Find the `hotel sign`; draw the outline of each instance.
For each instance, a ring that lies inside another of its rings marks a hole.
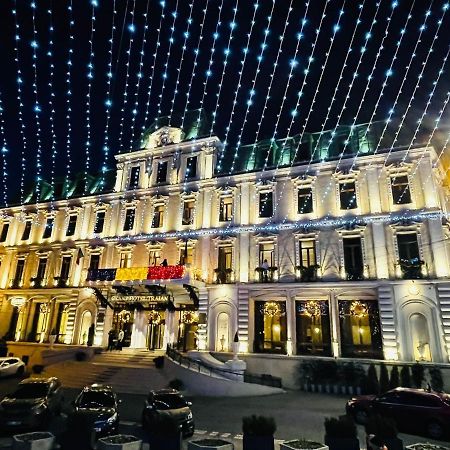
[[[110,300],[113,302],[134,303],[164,303],[169,301],[169,295],[113,295]]]

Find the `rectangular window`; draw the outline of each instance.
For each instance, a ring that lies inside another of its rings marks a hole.
[[[227,283],[231,282],[231,276],[233,260],[233,247],[230,246],[218,247],[218,266],[216,270],[217,274],[217,282],[220,284]]]
[[[193,247],[189,247],[183,246],[185,247],[180,248],[180,257],[179,262],[180,260],[180,265],[193,264]]]
[[[130,190],[139,188],[139,183],[140,167],[138,166],[134,166],[136,167],[132,167],[130,171],[130,175],[128,189],[130,189]]]
[[[192,225],[194,222],[194,215],[195,203],[193,200],[189,200],[184,202],[183,211],[182,221],[182,225]]]
[[[66,236],[72,236],[76,233],[75,232],[77,221],[77,215],[70,215],[69,218],[69,220],[66,232]]]
[[[123,229],[123,231],[129,231],[133,230],[134,226],[135,216],[135,209],[133,208],[129,208],[127,209],[126,210],[126,214]]]
[[[345,271],[348,280],[359,280],[363,278],[363,258],[361,241],[361,237],[350,237],[346,238],[343,238],[344,260]]]
[[[160,161],[162,162],[158,162],[157,168],[156,181],[158,183],[164,183],[167,181],[168,161]]]
[[[311,213],[313,210],[313,200],[312,189],[313,188],[310,187],[306,188],[299,188],[298,191],[298,214],[304,214]]]
[[[266,262],[270,268],[276,266],[275,262],[274,253],[274,244],[272,243],[266,243],[262,244],[259,244],[259,267],[263,267],[263,264]]]
[[[192,156],[194,157],[188,157],[186,161],[186,178],[187,180],[196,178],[197,174],[197,156]]]
[[[259,194],[259,217],[262,218],[268,218],[273,216],[273,193],[271,192],[263,192]]]
[[[420,261],[420,255],[418,241],[416,233],[402,233],[397,235],[397,239],[399,255],[399,259],[405,261],[412,262],[416,262]]]
[[[160,251],[161,250],[154,250],[150,250],[149,253],[149,266],[156,266],[160,265],[161,256]]]
[[[23,279],[24,270],[25,264],[25,259],[18,259],[17,262],[14,280],[13,281],[13,287],[17,287],[21,286]]]
[[[131,267],[131,252],[122,252],[120,255],[120,268],[127,268]]]
[[[411,196],[408,177],[406,174],[401,176],[391,177],[391,187],[393,199],[393,204],[406,204],[411,203]]]
[[[233,208],[233,198],[231,197],[221,197],[220,199],[219,210],[219,221],[222,222],[228,222],[232,220]]]
[[[7,238],[7,236],[9,229],[9,223],[4,223],[2,229],[0,237],[0,242],[5,242]]]
[[[105,211],[98,211],[96,215],[95,223],[93,232],[96,233],[102,233],[104,228],[105,215]]]
[[[60,274],[60,284],[66,285],[64,284],[66,284],[69,277],[71,264],[72,258],[71,256],[64,256],[62,259],[61,269]]]
[[[45,226],[43,233],[43,238],[46,239],[51,237],[53,228],[54,220],[54,218],[52,217],[48,217],[50,218],[47,218]]]
[[[353,209],[357,208],[356,187],[354,182],[348,182],[344,183],[340,183],[339,185],[340,205],[340,209],[344,210]]]
[[[156,205],[154,211],[154,213],[152,223],[152,228],[159,228],[163,226],[164,212],[164,205]]]
[[[89,270],[96,270],[99,268],[100,260],[100,255],[98,254],[92,254],[90,258]]]
[[[42,281],[45,277],[47,264],[47,258],[39,258],[38,266],[36,275],[37,281],[42,282]]]
[[[316,255],[315,240],[311,239],[312,240],[299,240],[299,258],[300,266],[306,268],[314,266],[317,264],[316,259]]]
[[[28,240],[30,237],[31,230],[32,224],[32,222],[30,221],[26,221],[22,236],[22,240]]]

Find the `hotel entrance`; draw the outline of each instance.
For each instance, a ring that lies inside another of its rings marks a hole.
[[[147,348],[150,350],[162,349],[163,347],[164,336],[165,320],[165,311],[158,311],[154,310],[148,312],[147,342]]]
[[[198,312],[194,311],[180,311],[180,315],[178,331],[177,349],[184,352],[197,349],[197,333],[199,316]]]

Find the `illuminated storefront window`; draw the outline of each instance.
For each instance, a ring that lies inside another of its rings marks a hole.
[[[254,352],[259,353],[286,353],[287,330],[286,317],[286,307],[285,302],[273,301],[255,301],[255,327]]]

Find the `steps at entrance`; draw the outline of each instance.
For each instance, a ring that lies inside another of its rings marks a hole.
[[[94,356],[92,360],[84,362],[68,361],[47,366],[43,375],[59,377],[64,387],[80,389],[89,384],[98,383],[111,385],[118,393],[147,394],[151,390],[167,387],[168,381],[160,371],[154,367],[153,358],[164,353],[162,352],[150,352],[146,350],[135,350],[128,349],[121,351],[105,352]]]

